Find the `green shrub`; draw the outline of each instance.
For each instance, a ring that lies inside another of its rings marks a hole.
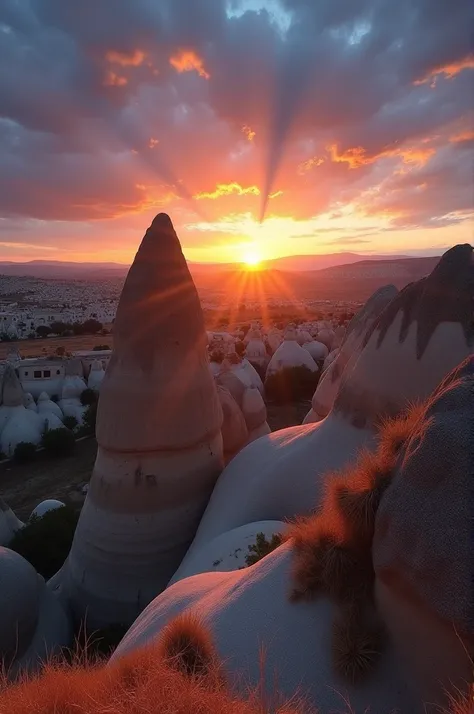
[[[75,449],[75,436],[68,428],[58,428],[56,429],[48,430],[43,434],[42,441],[42,445],[48,454],[55,457],[62,457],[72,455]]]
[[[283,404],[306,399],[311,399],[316,389],[319,379],[319,372],[313,372],[308,368],[304,366],[299,366],[285,369],[267,376],[265,382],[265,392],[268,399],[279,404]]]
[[[98,401],[88,406],[83,416],[83,422],[82,426],[78,429],[77,436],[84,436],[95,435],[96,427],[97,411]]]
[[[76,417],[72,415],[68,416],[64,416],[63,423],[65,427],[71,431],[74,431],[78,425],[78,421]]]
[[[25,463],[32,460],[34,458],[37,449],[36,445],[30,442],[19,442],[16,446],[13,455],[14,460],[19,463]]]
[[[256,543],[248,546],[249,554],[246,556],[245,561],[247,566],[253,565],[281,545],[282,537],[280,533],[273,534],[270,541],[267,540],[263,532],[259,532],[256,536]]]
[[[43,517],[32,517],[25,527],[16,532],[8,547],[23,556],[41,575],[47,579],[53,576],[62,566],[70,550],[79,515],[71,508],[67,506],[45,513]]]
[[[98,396],[96,392],[90,388],[86,388],[80,395],[81,404],[84,406],[89,406],[97,402]]]

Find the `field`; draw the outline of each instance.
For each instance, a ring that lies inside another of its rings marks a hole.
[[[58,347],[64,347],[67,352],[73,352],[81,350],[91,350],[97,345],[106,345],[113,346],[113,336],[110,334],[106,335],[82,335],[67,337],[54,337],[42,339],[28,340],[22,340],[7,342],[0,342],[0,359],[5,359],[10,351],[17,348],[23,358],[32,357],[40,357],[54,353]]]
[[[53,459],[44,452],[38,452],[34,461],[24,464],[18,464],[11,462],[0,463],[0,494],[20,519],[27,519],[38,503],[48,498],[56,498],[76,508],[81,508],[83,501],[80,489],[81,484],[89,481],[97,452],[96,439],[90,438],[76,443],[76,453],[71,457],[60,459]],[[310,406],[310,402],[297,402],[299,403],[282,406],[268,405],[268,421],[273,431],[301,423]]]

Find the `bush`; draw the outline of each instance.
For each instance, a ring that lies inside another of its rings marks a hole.
[[[84,436],[95,435],[96,427],[97,409],[98,401],[88,406],[83,416],[83,422],[82,426],[78,429],[78,436]]]
[[[83,332],[86,333],[95,334],[102,330],[103,326],[100,322],[95,319],[88,319],[82,324]]]
[[[49,512],[40,517],[32,517],[25,527],[16,532],[8,547],[22,556],[46,579],[50,578],[61,568],[69,553],[79,516],[72,508],[66,506]]]
[[[72,455],[75,449],[75,436],[68,428],[58,428],[56,429],[48,430],[43,434],[42,445],[48,454],[55,457],[62,457]]]
[[[51,328],[45,325],[41,325],[36,328],[36,332],[40,338],[44,338],[48,336],[51,332]]]
[[[93,389],[88,388],[82,391],[80,396],[81,404],[84,406],[89,406],[96,403],[98,398],[97,394]]]
[[[249,554],[246,556],[245,561],[247,566],[251,566],[260,560],[281,545],[282,537],[280,533],[273,534],[270,541],[267,540],[263,532],[259,532],[256,536],[256,543],[248,546]]]
[[[242,342],[244,341],[239,341],[235,343],[235,350],[238,355],[242,357],[244,356],[245,350],[245,344]]]
[[[102,345],[97,345],[93,347],[93,351],[98,351],[109,350],[111,349],[109,345],[108,344],[104,344]]]
[[[36,445],[30,442],[19,442],[16,446],[14,450],[13,457],[16,462],[21,463],[25,463],[32,460],[36,453],[37,448]]]
[[[78,421],[77,418],[71,415],[72,416],[65,416],[63,420],[63,423],[65,427],[71,431],[74,431],[78,425]]]
[[[254,368],[260,377],[263,383],[265,380],[267,365],[262,365],[256,362],[254,362],[250,360],[248,360],[250,363]]]
[[[297,366],[299,367],[286,368],[276,373],[269,375],[265,381],[265,391],[267,398],[279,404],[283,404],[306,399],[310,400],[315,392],[319,379],[320,372],[313,372],[308,368],[304,366]]]

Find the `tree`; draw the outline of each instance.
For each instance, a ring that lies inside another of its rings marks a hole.
[[[103,326],[100,322],[94,319],[88,319],[90,320],[86,320],[83,324],[83,329],[85,333],[89,333],[94,334],[98,333],[101,330]]]
[[[39,325],[36,329],[37,334],[40,338],[44,338],[48,336],[52,331],[50,327],[45,325]]]
[[[74,335],[81,335],[84,333],[84,329],[82,323],[78,322],[74,322],[72,326],[72,330]]]
[[[51,324],[51,332],[52,332],[57,335],[61,335],[67,330],[68,326],[67,324],[61,321],[56,321]]]

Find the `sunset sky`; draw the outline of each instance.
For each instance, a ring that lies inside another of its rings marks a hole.
[[[46,259],[129,262],[154,215],[163,210],[171,215],[187,258],[196,261],[227,261],[343,251],[374,253],[438,253],[454,243],[471,242],[474,225],[473,188],[474,107],[473,102],[474,56],[471,47],[472,0],[110,0],[0,0],[0,260]]]

